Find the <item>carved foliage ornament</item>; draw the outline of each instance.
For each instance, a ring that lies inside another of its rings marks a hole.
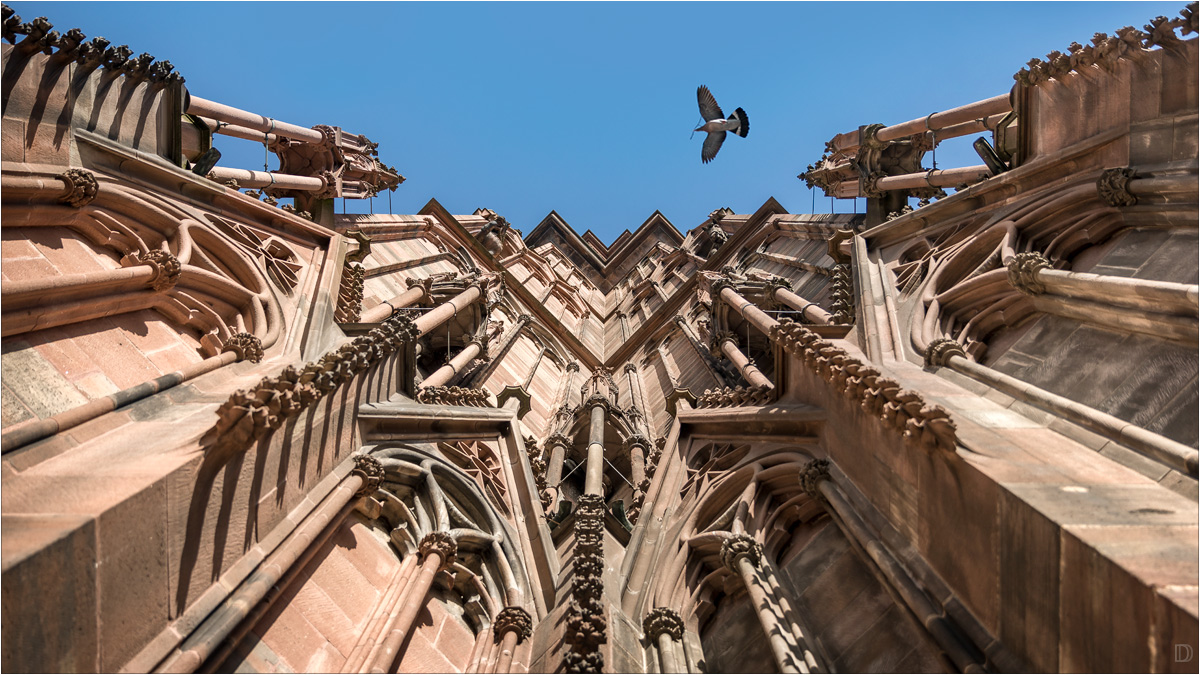
[[[727,568],[736,573],[739,571],[738,561],[743,558],[747,559],[753,567],[757,567],[761,561],[763,549],[761,545],[750,536],[742,534],[731,536],[725,539],[721,546],[720,555],[722,562]]]
[[[764,405],[773,401],[777,392],[775,387],[764,385],[756,385],[752,386],[739,386],[735,388],[726,387],[718,390],[707,390],[696,401],[696,408],[715,408]]]
[[[952,453],[957,446],[956,426],[945,409],[935,404],[926,403],[919,393],[901,388],[897,381],[882,376],[880,371],[852,357],[844,350],[810,330],[785,318],[770,330],[770,339],[781,346],[791,355],[850,400],[857,401],[865,412],[874,416],[887,427],[901,433],[905,442],[924,448],[936,448]]]
[[[603,672],[604,662],[599,646],[607,641],[607,623],[602,602],[603,592],[603,544],[605,504],[601,495],[584,494],[580,497],[575,521],[574,576],[572,583],[572,602],[568,611],[564,640],[571,645],[563,660],[563,668],[566,672],[593,673]]]
[[[441,386],[439,387],[423,387],[418,392],[417,398],[419,402],[427,404],[479,407],[492,407],[485,390],[472,388],[453,386]]]
[[[829,459],[814,459],[807,463],[799,473],[799,481],[802,488],[812,499],[821,499],[822,496],[819,490],[819,485],[821,481],[830,480]]]
[[[244,361],[248,360],[254,363],[259,363],[264,355],[261,340],[252,334],[242,332],[233,335],[224,343],[221,352],[231,351],[235,353],[239,361]]]
[[[254,441],[282,425],[287,418],[293,416],[353,379],[403,344],[416,338],[418,332],[414,324],[404,316],[394,316],[366,335],[349,342],[300,368],[288,366],[278,375],[266,377],[252,389],[235,391],[217,410],[218,420],[206,435],[209,452],[228,452],[243,451]],[[247,350],[247,340],[231,341],[225,347],[234,351]],[[257,351],[261,358],[261,346]]]
[[[947,338],[940,338],[930,343],[926,351],[925,358],[925,362],[927,366],[943,366],[948,365],[950,357],[957,355],[966,358],[966,353],[962,346],[957,341]]]
[[[493,638],[495,643],[499,643],[505,634],[512,631],[517,633],[517,645],[529,638],[532,633],[532,620],[528,612],[519,607],[510,606],[503,609],[496,617],[493,623],[494,629]]]
[[[439,572],[452,566],[456,560],[457,548],[457,542],[451,534],[445,532],[433,531],[421,539],[418,548],[422,561],[432,553],[436,553],[440,556]]]
[[[1192,2],[1185,7],[1177,18],[1156,17],[1146,26],[1147,33],[1128,26],[1118,29],[1115,36],[1099,33],[1094,34],[1090,45],[1084,45],[1074,42],[1068,48],[1069,56],[1056,50],[1048,53],[1045,60],[1035,58],[1012,77],[1019,83],[1026,86],[1037,86],[1052,79],[1061,79],[1069,73],[1082,71],[1095,66],[1110,72],[1119,60],[1133,56],[1157,46],[1165,48],[1175,48],[1180,41],[1173,32],[1178,28],[1184,36],[1197,32],[1197,2]]]
[[[664,607],[658,607],[649,612],[643,621],[643,630],[648,640],[655,641],[661,635],[666,634],[676,641],[681,640],[683,636],[684,624],[679,614],[675,610]]]
[[[1051,268],[1050,262],[1040,253],[1034,252],[1023,252],[1015,255],[1009,262],[1007,267],[1009,281],[1016,288],[1026,294],[1038,294],[1046,292],[1045,286],[1038,278],[1038,274],[1041,270]]]
[[[79,209],[91,202],[98,193],[98,183],[94,175],[87,170],[72,168],[57,176],[66,184],[65,194],[61,198],[62,202]]]
[[[2,38],[16,45],[15,52],[25,55],[40,53],[50,55],[56,62],[74,61],[88,71],[104,65],[114,76],[123,74],[128,78],[135,80],[146,80],[158,86],[184,81],[169,61],[154,62],[154,57],[146,53],[131,59],[132,51],[127,46],[109,47],[110,42],[99,36],[85,44],[86,35],[78,28],[69,29],[64,35],[52,30],[53,26],[45,17],[38,17],[29,22],[23,22],[8,5],[3,5]],[[18,35],[26,36],[19,43],[16,39]]]
[[[365,496],[373,494],[380,486],[385,475],[383,465],[374,457],[367,454],[358,454],[354,456],[355,466],[350,475],[359,475],[363,480],[363,485],[355,492],[356,496]]]
[[[1104,171],[1097,182],[1097,190],[1100,197],[1109,205],[1115,207],[1131,206],[1137,204],[1137,197],[1130,193],[1128,189],[1130,180],[1134,177],[1134,171],[1129,168],[1112,168]]]

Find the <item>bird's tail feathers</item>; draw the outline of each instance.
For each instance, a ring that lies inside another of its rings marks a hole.
[[[748,117],[743,109],[739,107],[735,111],[733,116],[738,119],[739,125],[736,133],[743,138],[748,135],[749,127]]]

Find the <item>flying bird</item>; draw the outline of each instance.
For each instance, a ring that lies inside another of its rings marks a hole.
[[[742,108],[737,108],[732,116],[727,119],[712,94],[706,86],[702,85],[697,89],[697,94],[700,113],[705,123],[693,131],[707,131],[707,136],[702,147],[702,163],[708,163],[714,159],[726,137],[726,132],[732,131],[743,138],[747,136],[749,129],[748,117]]]

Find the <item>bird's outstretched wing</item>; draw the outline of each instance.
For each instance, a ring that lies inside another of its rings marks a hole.
[[[726,136],[726,132],[722,131],[716,132],[709,132],[703,144],[702,151],[702,162],[707,163],[714,159],[718,152]]]
[[[706,122],[716,119],[724,119],[725,117],[714,97],[706,86],[702,85],[697,89],[697,94],[700,113]],[[718,141],[717,147],[720,146]]]

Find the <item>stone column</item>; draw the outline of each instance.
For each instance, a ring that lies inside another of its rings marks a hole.
[[[467,345],[446,364],[442,366],[423,381],[422,388],[430,388],[443,386],[475,358],[485,351],[486,335],[474,337]]]
[[[1021,401],[1061,416],[1089,430],[1135,451],[1164,465],[1194,478],[1200,473],[1200,452],[1193,448],[1081,403],[1053,393],[973,361],[967,357],[964,348],[954,340],[944,338],[932,341],[926,351],[925,360],[927,366],[944,366],[1007,394]]]
[[[159,665],[157,672],[193,672],[209,661],[219,665],[290,584],[298,573],[353,509],[352,499],[373,493],[383,480],[384,470],[375,458],[365,454],[354,456],[355,467],[334,489],[287,537],[238,588],[200,624],[190,637]]]
[[[587,460],[585,484],[585,494],[599,495],[603,496],[604,432],[608,400],[600,396],[594,396],[584,404],[590,409],[589,444],[587,450]]]
[[[750,385],[758,387],[769,388],[773,386],[769,379],[738,349],[735,336],[729,332],[722,332],[715,335],[715,340],[721,353],[735,366]]]
[[[675,656],[675,644],[682,640],[684,628],[683,620],[674,609],[660,607],[653,610],[646,616],[643,622],[643,628],[646,638],[657,645],[660,659],[660,673],[670,673],[687,672],[686,666],[682,671],[678,666]]]
[[[452,565],[456,558],[457,546],[455,539],[449,534],[444,532],[431,532],[422,539],[419,545],[419,549],[422,560],[417,576],[413,582],[414,586],[392,622],[380,650],[373,656],[368,673],[390,673],[399,648],[409,633],[416,616],[425,605],[425,599],[436,575],[440,571]]]
[[[482,286],[482,281],[476,281],[463,291],[457,295],[417,318],[414,323],[418,331],[418,337],[425,335],[451,318],[468,306],[484,297]]]
[[[630,521],[636,521],[639,516],[649,484],[646,473],[646,450],[651,447],[651,443],[646,437],[639,434],[630,437],[625,441],[629,451],[631,470],[631,481],[634,487],[632,503],[629,512]]]
[[[572,444],[571,439],[560,433],[556,433],[547,438],[546,443],[550,450],[546,476],[546,481],[548,488],[553,490],[554,499],[550,506],[551,512],[555,509],[559,500],[560,489],[559,485],[562,480],[563,467],[567,450]]]
[[[748,321],[764,334],[769,334],[770,329],[779,323],[733,289],[732,282],[727,279],[720,279],[712,283],[710,294],[714,300],[718,297],[727,303],[729,307]]]
[[[833,322],[830,313],[788,289],[781,286],[774,286],[773,297],[775,301],[801,312],[803,317],[815,324],[827,325]]]
[[[427,280],[408,279],[409,287],[407,291],[381,303],[362,314],[359,320],[363,323],[373,323],[385,320],[389,317],[398,309],[411,306],[428,297],[430,285]]]
[[[493,638],[495,642],[500,644],[500,649],[494,673],[509,673],[515,647],[529,637],[532,632],[532,620],[528,612],[519,607],[505,607],[496,617],[493,623]]]
[[[723,564],[741,578],[747,590],[752,604],[756,609],[759,620],[764,633],[767,637],[775,660],[780,672],[785,673],[797,673],[802,672],[795,662],[795,657],[783,635],[785,628],[771,609],[771,603],[756,569],[761,562],[762,546],[748,535],[732,535],[721,546],[720,554]]]

